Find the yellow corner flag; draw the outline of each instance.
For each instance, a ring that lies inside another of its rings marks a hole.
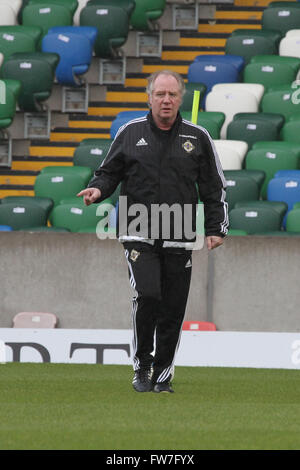
[[[200,91],[198,90],[194,90],[193,101],[192,109],[192,113],[191,122],[195,124],[197,124],[198,120],[198,114],[200,98]]]

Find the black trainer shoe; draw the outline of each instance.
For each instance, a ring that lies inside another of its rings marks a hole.
[[[159,382],[155,384],[153,388],[153,392],[158,393],[164,392],[167,393],[174,393],[174,391],[171,387],[169,382]]]
[[[138,392],[148,392],[152,390],[151,374],[151,370],[147,369],[140,369],[135,372],[135,374],[132,383],[134,389]]]

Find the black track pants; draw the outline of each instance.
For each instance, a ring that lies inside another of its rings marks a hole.
[[[189,290],[191,277],[191,251],[161,248],[156,242],[154,246],[141,242],[124,242],[125,254],[128,262],[130,283],[137,293],[133,298],[133,310],[132,315],[134,339],[133,337],[134,370],[153,367],[153,379],[156,383],[170,380],[174,364],[175,356],[179,343]]]

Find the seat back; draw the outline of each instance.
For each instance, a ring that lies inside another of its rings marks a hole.
[[[91,27],[69,26],[71,27],[51,28],[42,40],[42,52],[58,53],[60,60],[56,70],[56,79],[60,84],[68,86],[77,86],[82,84],[82,77],[88,70],[90,66],[93,54],[93,48],[98,32],[96,28]]]
[[[255,30],[248,31],[238,30],[239,32],[235,31],[226,41],[225,48],[225,54],[239,55],[244,58],[245,65],[249,63],[252,57],[259,54],[277,54],[279,45],[273,36],[270,35],[265,32],[259,32]]]
[[[239,230],[243,230],[250,234],[258,233],[263,232],[281,230],[281,223],[282,223],[280,214],[271,207],[258,207],[258,206],[254,208],[250,207],[241,207],[232,209],[229,213],[229,221],[230,229]]]
[[[293,208],[295,209],[291,209],[287,215],[286,226],[286,231],[288,232],[292,232],[299,233],[300,235],[300,208]]]
[[[5,225],[9,225],[14,230],[20,230],[27,227],[41,225],[46,225],[47,221],[47,212],[43,208],[39,206],[26,203],[19,204],[14,202],[9,202],[0,205],[0,224]]]
[[[225,120],[225,117],[224,113],[211,112],[205,111],[200,111],[198,114],[197,126],[198,125],[205,128],[213,139],[220,139],[221,128]],[[181,111],[182,118],[191,121],[191,111]],[[216,115],[221,118],[216,120],[217,119],[213,116]]]
[[[0,25],[16,25],[17,23],[17,16],[15,11],[12,5],[7,1],[8,2],[0,2]]]
[[[288,30],[294,29],[299,27],[300,21],[300,4],[296,2],[272,2],[263,12],[261,23],[262,25],[262,29],[275,29],[279,31],[283,37]]]
[[[300,178],[279,177],[275,177],[269,181],[267,191],[267,199],[273,201],[281,201],[285,202],[288,206],[288,212],[293,209],[294,204],[300,200]],[[284,227],[286,223],[286,216],[283,223]]]
[[[283,149],[273,150],[273,151],[266,149],[251,149],[247,154],[245,164],[247,169],[260,169],[264,171],[266,175],[264,183],[261,192],[261,196],[265,199],[267,196],[267,190],[269,181],[274,177],[276,172],[282,169],[286,169],[293,168],[297,169],[299,166],[299,157],[292,153],[288,153]]]
[[[248,145],[249,150],[255,142],[265,140],[274,141],[279,140],[281,127],[283,126],[284,121],[284,117],[278,114],[264,113],[239,113],[234,116],[232,121],[228,124],[226,138],[236,140],[243,139]]]
[[[77,232],[84,229],[93,229],[96,233],[96,229],[99,222],[106,215],[100,216],[98,209],[100,205],[104,206],[110,204],[112,207],[112,200],[108,199],[99,204],[93,204],[89,206],[86,206],[80,202],[76,203],[62,203],[55,206],[50,215],[49,220],[52,226],[55,227],[55,226],[65,228],[73,232]]]
[[[11,55],[2,68],[2,74],[4,78],[10,78],[21,81],[22,86],[18,101],[20,109],[29,112],[41,111],[44,101],[50,97],[54,81],[55,70],[59,60],[58,54],[34,52],[32,53],[18,53]]]
[[[76,194],[86,187],[84,180],[80,175],[65,174],[59,171],[56,173],[40,173],[36,178],[34,186],[34,190],[35,196],[44,197],[48,197],[52,199],[54,203],[54,205],[58,204],[61,199],[68,197],[76,196]]]
[[[241,201],[254,200],[258,200],[260,191],[259,187],[257,183],[251,176],[243,175],[244,176],[238,175],[234,176],[232,170],[230,176],[226,174],[225,170],[224,175],[226,179],[227,186],[226,193],[226,200],[228,204],[228,209],[229,211],[234,208],[236,203]]]
[[[21,25],[15,25],[9,26],[0,26],[0,48],[1,52],[4,56],[4,62],[13,54],[19,52],[33,52],[37,50],[38,44],[42,34],[41,28],[37,27],[32,27]]]
[[[290,67],[288,63],[277,63],[269,64],[267,62],[263,64],[261,63],[250,63],[245,66],[243,80],[246,83],[260,83],[265,87],[265,91],[269,88],[280,85],[286,84],[288,85],[294,81],[297,75],[297,72],[295,72],[294,68]]]
[[[201,108],[204,106],[206,90],[206,85],[203,83],[197,82],[199,83],[193,82],[189,82],[185,83],[185,91],[180,109],[180,111],[187,111],[191,112],[193,103],[194,95],[194,91],[197,90],[200,92],[200,96],[199,107]]]
[[[155,29],[155,25],[157,21],[163,14],[165,10],[166,6],[166,0],[135,0],[136,5],[134,10],[131,16],[130,23],[131,27],[135,30],[142,31],[147,31]]]
[[[3,79],[0,83],[1,83],[0,92],[0,128],[5,129],[9,127],[12,123],[15,116],[16,112],[18,97],[20,93],[21,89],[21,82],[19,81],[8,79]]]
[[[293,114],[288,118],[287,118],[281,130],[281,135],[280,133],[281,138],[283,141],[296,143],[300,145],[300,137],[299,128],[300,122],[297,114]]]
[[[110,129],[110,133],[111,139],[114,139],[120,127],[132,120],[135,119],[143,118],[147,113],[148,115],[148,111],[125,111],[117,114],[115,118],[112,122]]]
[[[81,144],[75,149],[73,158],[73,162],[74,166],[84,166],[89,167],[94,172],[100,165],[104,159],[112,143],[112,139],[98,139],[97,143],[93,141],[89,143],[86,141],[85,143],[81,142]]]
[[[37,205],[41,207],[42,207],[42,209],[46,211],[47,216],[47,218],[54,205],[52,199],[48,198],[31,196],[7,196],[2,199],[2,204],[11,203],[13,203],[19,205],[26,204],[24,205],[30,204]]]
[[[273,87],[266,92],[263,97],[260,105],[263,112],[275,113],[282,114],[286,120],[291,116],[299,111],[299,101],[295,92],[295,88],[293,88],[291,83],[291,85],[285,85]]]
[[[218,63],[228,63],[236,67],[239,73],[242,72],[243,68],[244,68],[245,62],[243,57],[239,55],[227,54],[203,54],[195,57],[194,62],[202,61],[206,62],[209,61],[213,64]]]
[[[127,40],[129,32],[129,17],[127,11],[123,8],[119,6],[110,4],[103,6],[95,4],[88,4],[81,10],[80,17],[80,26],[91,26],[96,27],[98,31],[98,35],[94,45],[94,51],[97,56],[103,58],[112,58],[117,56],[121,48]]]
[[[299,49],[300,43],[300,37],[295,35],[296,36],[286,36],[281,39],[279,47],[279,55],[282,56],[286,56],[291,57],[300,58],[300,53]]]
[[[86,166],[59,166],[53,165],[55,166],[46,166],[41,169],[40,174],[51,174],[58,175],[56,174],[65,175],[73,175],[77,176],[77,175],[81,177],[86,185],[87,185],[91,177],[93,172],[92,172],[91,168],[90,168]]]
[[[31,328],[35,329],[40,328],[53,328],[57,327],[58,319],[56,315],[52,313],[44,312],[20,312],[14,316],[13,321],[13,328]]]

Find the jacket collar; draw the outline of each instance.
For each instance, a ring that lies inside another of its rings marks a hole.
[[[150,124],[152,130],[157,133],[163,132],[165,132],[160,129],[159,129],[155,123],[153,118],[152,111],[150,110],[147,116],[148,121]],[[171,135],[172,134],[177,133],[178,128],[182,121],[182,118],[179,111],[176,118],[176,119],[173,125],[169,131]]]

